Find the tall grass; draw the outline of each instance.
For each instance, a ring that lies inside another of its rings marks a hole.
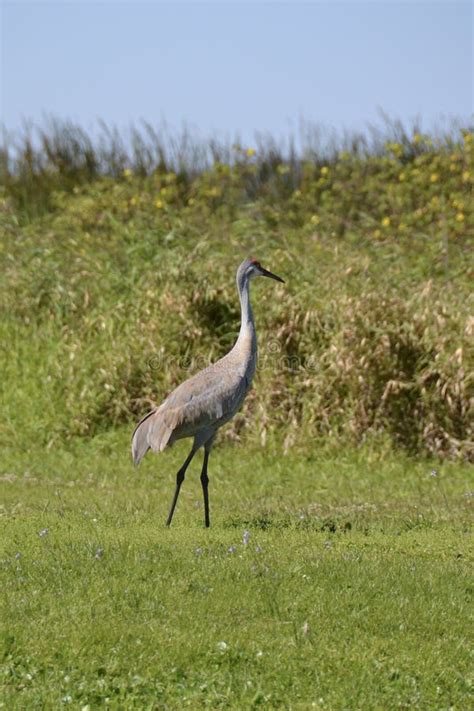
[[[435,138],[392,125],[391,136],[347,137],[338,144],[308,134],[299,149],[265,138],[253,147],[203,143],[185,133],[173,143],[145,126],[127,138],[105,127],[93,138],[77,126],[57,122],[4,147],[0,220],[2,232],[0,303],[2,309],[3,441],[25,448],[32,439],[51,446],[77,435],[87,436],[135,419],[181,380],[230,347],[239,322],[233,272],[243,256],[253,253],[287,279],[287,287],[257,284],[254,295],[261,347],[257,388],[226,433],[231,440],[244,436],[262,444],[275,435],[285,446],[309,449],[326,441],[359,443],[371,438],[408,451],[451,458],[472,458],[472,381],[471,250],[474,227],[472,196],[473,133],[466,129]]]
[[[15,131],[3,129],[0,147],[0,185],[15,202],[23,216],[32,217],[50,210],[52,194],[58,190],[71,191],[76,187],[106,176],[121,180],[126,170],[143,177],[157,173],[177,172],[183,185],[189,186],[195,177],[216,164],[234,165],[241,161],[245,152],[238,137],[232,141],[226,138],[202,137],[185,126],[181,131],[172,131],[164,122],[157,127],[145,121],[122,131],[101,121],[89,131],[74,122],[51,117],[42,123],[25,122],[22,129]],[[317,166],[335,162],[341,153],[362,159],[385,154],[390,143],[403,147],[404,159],[409,162],[422,152],[431,151],[432,141],[413,141],[413,137],[422,135],[420,122],[414,120],[410,126],[382,115],[382,124],[369,125],[365,131],[339,131],[301,120],[297,137],[291,136],[277,140],[269,134],[256,134],[256,171],[247,177],[244,187],[247,197],[256,198],[271,184],[279,192],[285,187],[298,188],[302,179],[302,165],[309,162]],[[435,138],[438,150],[449,149],[459,141],[461,126],[454,123],[438,131]],[[284,163],[288,168],[285,181],[279,180],[278,169]]]

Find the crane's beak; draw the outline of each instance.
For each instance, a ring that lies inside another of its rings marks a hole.
[[[259,269],[261,275],[267,277],[271,278],[279,282],[284,283],[285,283],[283,279],[267,270],[260,266]]]

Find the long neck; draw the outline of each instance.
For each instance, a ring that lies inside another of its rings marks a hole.
[[[250,336],[251,339],[256,342],[256,338],[254,320],[250,302],[249,287],[249,279],[244,277],[237,282],[239,293],[241,308],[241,325],[239,335],[238,342],[248,338]]]

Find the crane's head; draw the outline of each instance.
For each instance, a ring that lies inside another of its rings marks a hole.
[[[284,283],[284,280],[278,276],[263,268],[258,260],[254,259],[245,259],[239,267],[237,273],[237,283],[244,279],[250,279],[254,277],[261,276],[268,277],[280,282]]]

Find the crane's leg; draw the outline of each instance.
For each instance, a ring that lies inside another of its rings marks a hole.
[[[208,485],[209,480],[207,472],[208,462],[211,448],[213,442],[213,438],[204,444],[204,457],[202,470],[200,478],[203,492],[204,505],[205,519],[205,526],[208,527],[210,526],[209,508]]]
[[[166,524],[168,526],[170,526],[176,505],[178,498],[181,486],[184,480],[186,471],[197,450],[194,444],[188,456],[184,463],[177,473],[176,482],[176,487],[173,499],[168,517]]]

